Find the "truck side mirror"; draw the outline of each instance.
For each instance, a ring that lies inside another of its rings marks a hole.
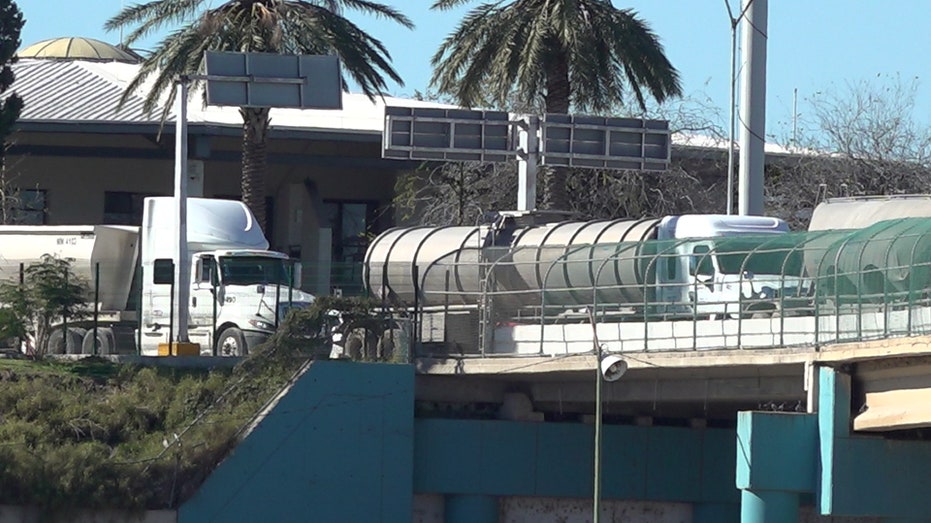
[[[153,263],[153,284],[172,284],[174,281],[174,264],[172,259],[156,259]]]

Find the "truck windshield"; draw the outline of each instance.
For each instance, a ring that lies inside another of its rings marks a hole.
[[[715,247],[720,268],[724,274],[739,274],[741,270],[748,271],[754,274],[793,275],[797,276],[802,273],[803,259],[802,252],[788,234],[782,238],[762,237],[757,236],[739,237],[730,237],[716,240]]]
[[[220,257],[219,262],[222,281],[225,285],[238,285],[273,284],[290,285],[290,272],[286,259],[256,256],[236,256],[234,257]]]

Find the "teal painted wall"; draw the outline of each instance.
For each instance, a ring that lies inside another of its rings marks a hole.
[[[322,361],[316,362],[283,399],[207,480],[200,491],[179,510],[179,523],[219,521],[411,522],[413,493],[447,494],[449,515],[462,514],[490,519],[499,496],[535,496],[561,498],[589,498],[592,494],[593,426],[579,423],[531,423],[491,420],[414,419],[414,374],[412,366]],[[695,523],[722,523],[738,521],[740,494],[735,486],[736,446],[733,430],[605,425],[603,436],[603,499],[695,503]]]
[[[370,364],[335,361],[319,361],[301,378],[275,408],[214,472],[195,496],[181,507],[178,518],[179,523],[287,521],[318,522],[411,522],[413,443],[413,367],[404,365]]]
[[[768,512],[783,510],[797,514],[799,503],[813,498],[816,510],[825,515],[840,517],[879,517],[891,521],[931,521],[931,442],[887,439],[879,435],[851,433],[851,377],[828,366],[819,370],[818,414],[804,414],[764,412],[741,412],[738,417],[737,440],[737,485],[744,490],[742,520],[747,523],[784,521],[785,517]]]
[[[586,497],[592,496],[593,474],[593,426],[583,424],[424,419],[415,421],[414,490],[419,493],[432,493],[511,496]],[[713,505],[729,504],[737,513],[740,496],[734,482],[736,451],[733,430],[619,426],[606,425],[603,434],[603,495],[605,499],[632,499],[650,501],[690,502]]]

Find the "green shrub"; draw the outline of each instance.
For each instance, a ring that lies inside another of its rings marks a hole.
[[[0,360],[0,504],[24,504],[42,507],[51,514],[77,507],[135,509],[176,507],[192,494],[233,447],[260,409],[286,385],[312,354],[319,353],[321,338],[307,334],[311,319],[299,317],[285,322],[279,334],[233,369],[175,369],[114,364],[94,357],[75,362]]]

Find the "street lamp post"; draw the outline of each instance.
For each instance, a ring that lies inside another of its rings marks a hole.
[[[603,381],[613,382],[618,380],[627,370],[627,362],[616,355],[604,355],[602,346],[598,340],[596,323],[593,310],[589,307],[588,312],[593,331],[593,341],[596,358],[595,381],[595,416],[593,498],[593,523],[598,523],[600,519],[601,491],[602,439],[602,397]]]
[[[600,365],[602,352],[596,333],[594,339],[597,365],[595,370],[596,374],[595,379],[596,384],[595,391],[594,464],[593,508],[593,523],[598,523],[600,518],[601,484],[601,458],[602,436],[601,432],[602,428],[602,388],[603,388]]]

